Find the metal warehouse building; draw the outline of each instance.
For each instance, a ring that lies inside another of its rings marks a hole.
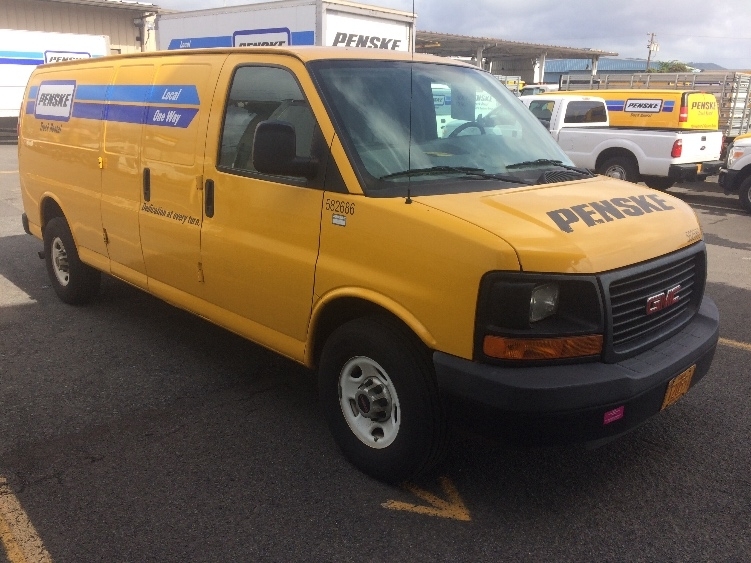
[[[153,26],[144,25],[144,20],[156,12],[158,8],[152,4],[142,2],[118,0],[0,0],[0,29],[8,29],[98,35],[109,35],[111,54],[135,52],[148,49],[149,42],[153,42]]]

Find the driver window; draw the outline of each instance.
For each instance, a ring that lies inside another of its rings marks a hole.
[[[314,140],[320,135],[312,112],[295,78],[288,70],[274,67],[249,66],[238,68],[233,79],[225,112],[219,161],[220,167],[246,172],[255,172],[252,161],[252,152],[255,130],[259,123],[266,120],[275,120],[287,122],[293,125],[296,135],[296,154],[301,157],[311,157],[314,150]]]

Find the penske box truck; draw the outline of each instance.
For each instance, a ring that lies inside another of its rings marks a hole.
[[[158,49],[168,50],[216,47],[294,46],[309,45],[343,47],[357,47],[401,51],[412,51],[414,46],[414,27],[415,17],[413,13],[339,0],[284,0],[262,3],[158,15],[156,23]]]
[[[324,47],[261,47],[169,51],[45,65],[36,70],[27,86],[19,140],[19,170],[26,232],[40,239],[51,287],[66,304],[100,306],[96,299],[102,271],[317,371],[319,399],[336,443],[353,464],[374,477],[397,483],[431,469],[445,450],[452,405],[465,404],[473,415],[488,413],[495,435],[536,443],[595,442],[616,438],[670,407],[708,374],[719,336],[719,311],[705,291],[707,253],[701,227],[691,207],[672,195],[577,168],[529,110],[493,76],[473,66],[445,58],[385,50]],[[690,431],[700,432],[714,405],[702,404],[700,388],[690,409],[683,410]],[[449,96],[448,115],[464,123],[440,137],[436,96]]]
[[[0,32],[0,132],[3,137],[15,137],[18,118],[24,90],[31,73],[38,65],[77,59],[84,59],[109,55],[109,37],[103,36],[3,29]]]

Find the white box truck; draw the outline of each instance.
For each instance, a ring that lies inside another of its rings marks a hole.
[[[277,1],[202,10],[181,12],[157,15],[156,23],[157,43],[159,50],[190,49],[212,47],[235,47],[309,45],[347,47],[359,47],[403,51],[413,51],[415,14],[408,12],[338,0],[281,0]]]
[[[76,59],[98,57],[108,55],[110,51],[109,37],[105,36],[4,29],[0,29],[0,136],[4,138],[15,138],[18,118],[26,85],[33,71],[38,65]]]

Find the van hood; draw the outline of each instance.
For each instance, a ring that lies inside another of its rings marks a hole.
[[[487,192],[415,197],[414,201],[467,221],[500,237],[515,249],[524,272],[597,273],[645,261],[680,249],[701,239],[702,235],[696,215],[686,203],[665,193],[619,180],[599,176],[588,180]]]

